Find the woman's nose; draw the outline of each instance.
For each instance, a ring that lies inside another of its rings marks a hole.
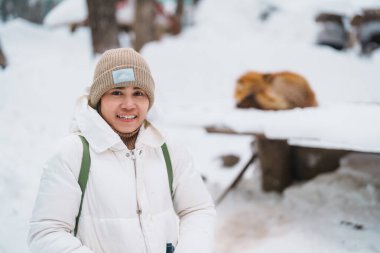
[[[125,97],[127,98],[123,99],[123,101],[121,105],[122,108],[125,109],[134,109],[136,106],[134,99],[130,97]]]

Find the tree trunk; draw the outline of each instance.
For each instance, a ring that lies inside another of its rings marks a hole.
[[[184,0],[176,0],[177,4],[175,14],[177,17],[182,18],[182,17],[184,10]]]
[[[87,0],[89,24],[91,29],[93,50],[94,53],[102,53],[108,49],[115,48],[119,47],[118,35],[118,31],[115,14],[116,10],[115,6],[116,0]]]
[[[177,3],[175,13],[175,22],[177,26],[177,32],[176,30],[175,34],[179,34],[181,32],[183,24],[183,20],[184,6],[184,0],[176,0]]]
[[[136,51],[140,51],[144,44],[151,41],[156,39],[155,33],[156,34],[154,23],[155,13],[154,4],[154,0],[136,0],[134,29],[135,33],[134,47]]]

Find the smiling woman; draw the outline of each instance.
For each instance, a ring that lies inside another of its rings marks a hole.
[[[145,92],[141,89],[137,87],[128,86],[130,87],[121,87],[112,89],[106,92],[102,97],[98,105],[98,111],[103,118],[112,128],[118,132],[126,134],[134,132],[140,127],[146,118],[149,106],[149,100]]]
[[[190,156],[181,146],[176,145],[161,134],[159,130],[146,120],[146,116],[154,101],[154,89],[155,85],[148,66],[144,59],[132,49],[115,49],[104,52],[97,65],[93,81],[89,93],[79,99],[72,132],[62,143],[55,154],[48,161],[45,166],[31,221],[28,242],[32,253],[76,252],[101,253],[135,252],[144,253],[162,253],[175,251],[179,253],[211,253],[213,249],[213,237],[215,210],[212,200],[199,174],[194,170]]]

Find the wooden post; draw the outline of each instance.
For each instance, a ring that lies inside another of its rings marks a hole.
[[[273,191],[282,192],[286,187],[290,185],[292,181],[291,162],[291,149],[286,140],[276,140],[268,139],[263,135],[256,135],[256,148],[262,171],[262,189],[265,191]]]

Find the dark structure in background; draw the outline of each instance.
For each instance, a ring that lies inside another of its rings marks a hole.
[[[5,69],[7,65],[7,61],[2,49],[1,44],[0,42],[0,67],[3,69]]]
[[[354,16],[352,20],[351,24],[353,28],[353,31],[357,40],[360,45],[362,55],[370,55],[372,52],[380,47],[380,9],[367,9],[363,10],[362,14]]]
[[[41,24],[45,15],[60,1],[58,0],[31,1],[27,0],[0,0],[0,12],[1,20],[4,22],[10,19],[19,17],[27,20],[31,22]]]
[[[316,21],[320,26],[320,30],[317,36],[317,44],[329,46],[335,49],[340,50],[346,49],[349,45],[349,33],[345,25],[345,17],[342,15],[331,13],[321,13],[316,17]]]
[[[102,53],[108,49],[115,48],[119,47],[118,34],[118,29],[115,14],[116,0],[87,0],[88,11],[89,15],[88,19],[91,30],[92,37],[93,53]]]
[[[380,48],[380,9],[364,9],[360,14],[356,15],[349,22],[350,17],[334,13],[320,13],[315,19],[320,27],[317,37],[317,44],[331,47],[338,50],[343,50],[355,47],[356,45],[360,50],[360,54],[364,56],[370,56],[376,49]]]

